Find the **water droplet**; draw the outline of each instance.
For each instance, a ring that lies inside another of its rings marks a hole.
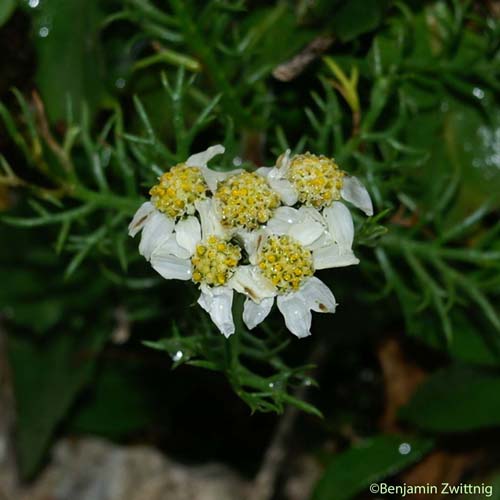
[[[483,90],[479,88],[474,88],[472,92],[472,93],[475,97],[479,99],[483,99],[485,94]]]
[[[175,363],[176,362],[180,361],[183,357],[184,355],[182,351],[178,350],[172,355],[172,359]]]
[[[115,81],[115,85],[118,89],[122,89],[124,88],[126,84],[126,80],[123,78],[119,78]]]
[[[398,449],[400,454],[405,455],[409,454],[411,451],[411,445],[408,443],[405,442],[400,444],[399,449]]]
[[[233,161],[233,165],[236,166],[240,166],[242,163],[242,159],[239,157],[234,157]]]
[[[49,28],[46,26],[44,26],[39,29],[39,36],[43,38],[46,38],[49,34]]]
[[[40,0],[29,0],[28,4],[30,8],[35,8],[39,6]]]
[[[275,386],[273,382],[270,382],[269,384],[269,388],[273,389]]]

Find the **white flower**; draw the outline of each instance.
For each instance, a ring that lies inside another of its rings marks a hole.
[[[319,209],[330,206],[333,202],[342,199],[353,204],[369,216],[373,215],[373,207],[369,193],[356,177],[347,175],[339,169],[334,161],[323,156],[318,156],[308,153],[291,157],[289,149],[278,159],[276,167],[263,167],[258,170],[259,174],[266,177],[270,185],[280,196],[283,203],[287,205],[293,205],[298,201],[305,205]]]
[[[192,215],[195,211],[196,203],[206,198],[206,190],[216,190],[217,182],[227,177],[228,174],[214,171],[207,167],[207,163],[215,156],[224,153],[224,147],[220,145],[215,145],[202,152],[190,156],[185,163],[174,166],[159,179],[159,183],[150,190],[151,200],[142,204],[137,211],[128,227],[129,235],[133,237],[142,230],[141,242],[139,248],[140,253],[149,261],[154,250],[168,239],[174,229],[176,220],[186,214]]]
[[[322,213],[311,207],[301,207],[297,209],[290,207],[279,207],[275,212],[274,216],[262,230],[249,233],[240,233],[243,245],[249,255],[250,261],[254,265],[258,248],[267,234],[282,235],[288,235],[312,252],[313,263],[315,270],[353,265],[360,263],[352,250],[354,235],[354,227],[352,217],[346,206],[339,202],[335,202],[330,206],[324,209]]]
[[[232,315],[233,290],[229,280],[236,270],[241,256],[241,251],[239,247],[227,241],[226,234],[215,215],[213,200],[207,199],[196,202],[196,207],[200,216],[201,224],[196,216],[190,215],[180,220],[171,231],[153,251],[151,255],[151,265],[164,279],[191,280],[200,285],[201,294],[198,300],[198,304],[209,313],[212,320],[221,332],[227,337],[234,333],[235,329]]]
[[[295,335],[300,338],[310,335],[310,330],[312,317],[311,310],[323,313],[334,313],[337,305],[333,294],[325,284],[313,275],[315,268],[315,243],[321,248],[326,248],[326,242],[321,243],[322,238],[326,240],[329,236],[322,224],[289,207],[281,207],[266,229],[261,230],[246,248],[249,253],[250,264],[238,267],[228,284],[236,290],[247,296],[244,306],[243,319],[248,328],[252,329],[264,320],[269,313],[276,297],[278,308],[284,317],[287,328]],[[274,226],[276,233],[272,235],[269,226]],[[288,210],[290,219],[286,220]]]
[[[198,303],[209,315],[219,330],[228,338],[235,330],[232,312],[234,290],[246,296],[242,319],[251,330],[267,317],[276,298],[277,305],[284,317],[287,328],[298,337],[309,336],[313,311],[334,313],[337,305],[330,289],[314,275],[315,270],[352,265],[359,262],[352,250],[354,227],[348,207],[338,201],[342,198],[353,203],[371,216],[373,212],[369,194],[356,178],[346,176],[331,159],[308,154],[289,158],[289,151],[279,159],[277,167],[259,169],[254,173],[237,170],[223,173],[210,170],[206,163],[214,156],[224,152],[223,146],[213,146],[205,151],[191,156],[183,163],[173,167],[159,178],[159,182],[150,191],[151,199],[140,206],[128,227],[131,237],[142,231],[139,251],[164,279],[191,280],[199,286],[201,292]],[[248,254],[248,264],[240,265],[243,248]],[[301,204],[299,209],[280,205],[280,199],[286,205]]]
[[[279,207],[265,227],[257,231],[242,234],[242,243],[249,256],[250,265],[240,266],[230,281],[230,285],[239,292],[247,296],[244,307],[243,319],[248,328],[252,329],[265,319],[271,310],[275,297],[279,309],[284,317],[287,328],[298,337],[304,337],[310,334],[311,318],[311,310],[324,313],[335,312],[336,304],[334,296],[327,286],[312,274],[315,270],[336,267],[348,266],[359,262],[352,250],[354,228],[351,215],[346,206],[338,202],[333,202],[331,206],[325,208],[322,213],[311,207],[303,207],[296,209],[289,207]]]
[[[248,329],[253,329],[265,319],[271,311],[275,296],[278,308],[284,317],[287,329],[299,338],[309,336],[312,319],[311,310],[322,313],[334,313],[337,305],[334,296],[328,287],[315,276],[310,276],[304,279],[297,291],[280,294],[277,288],[272,286],[271,282],[265,278],[255,266],[241,266],[230,281],[232,286],[238,291],[247,295],[244,305],[243,319]],[[265,282],[264,288],[259,288],[259,283]]]

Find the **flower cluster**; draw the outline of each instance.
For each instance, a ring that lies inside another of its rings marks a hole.
[[[224,153],[224,147],[217,145],[188,158],[186,162],[170,168],[150,190],[151,198],[139,208],[129,226],[129,234],[133,236],[142,231],[139,251],[164,279],[190,280],[199,286],[201,292],[198,303],[209,315],[220,331],[227,337],[235,331],[232,313],[233,296],[235,292],[245,295],[243,319],[250,330],[265,319],[270,312],[275,300],[289,330],[299,338],[310,334],[311,312],[334,313],[337,305],[331,290],[314,275],[316,270],[353,265],[359,262],[352,250],[354,227],[350,211],[342,200],[349,202],[369,215],[373,214],[371,199],[367,191],[357,178],[347,174],[331,159],[309,153],[292,156],[286,151],[272,167],[262,167],[251,173],[240,169],[227,172],[216,172],[206,165],[214,156]]]

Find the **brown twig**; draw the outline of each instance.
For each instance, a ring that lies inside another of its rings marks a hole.
[[[320,35],[312,40],[305,48],[291,59],[275,68],[272,73],[275,78],[283,82],[288,82],[294,79],[300,75],[308,65],[328,49],[334,43],[334,37],[330,35]]]
[[[54,137],[50,129],[47,118],[44,105],[39,95],[36,91],[33,91],[32,96],[34,106],[36,113],[38,126],[38,130],[50,149],[58,159],[65,171],[69,172],[73,171],[73,166],[70,159],[64,150]]]

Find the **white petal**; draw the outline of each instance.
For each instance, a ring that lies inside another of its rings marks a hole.
[[[179,246],[176,239],[176,234],[172,233],[169,238],[162,242],[153,253],[151,259],[153,259],[154,255],[160,251],[163,256],[168,254],[182,259],[190,259],[191,254],[186,248]]]
[[[310,251],[315,251],[326,246],[330,246],[334,244],[333,240],[328,232],[325,230],[321,236],[307,247]]]
[[[220,221],[214,199],[205,199],[194,203],[200,215],[202,240],[211,235],[222,237],[226,236],[229,233],[223,227]]]
[[[281,178],[277,179],[273,179],[270,175],[268,178],[268,182],[272,189],[277,192],[280,197],[281,201],[286,205],[294,205],[298,200],[298,194],[296,190],[290,182],[286,179]]]
[[[308,307],[317,312],[328,313],[334,313],[337,305],[333,294],[329,288],[319,279],[313,276],[306,280],[305,282],[301,287],[299,293]]]
[[[169,238],[175,225],[174,220],[159,211],[154,211],[145,223],[142,231],[141,240],[139,247],[139,252],[148,260],[150,260],[152,253],[161,246],[161,244]]]
[[[373,215],[373,205],[369,193],[361,182],[355,176],[346,176],[343,180],[343,185],[341,193],[343,199],[351,203],[363,211],[366,215],[371,216]]]
[[[354,236],[354,227],[351,214],[348,208],[343,204],[339,202],[334,202],[331,206],[324,209],[323,214],[327,222],[330,233],[334,241],[338,243],[339,247],[341,253],[346,252],[351,250]]]
[[[310,309],[298,293],[292,293],[285,295],[277,296],[277,304],[279,309],[283,315],[288,330],[299,338],[302,338],[310,335],[310,331],[312,316]]]
[[[326,246],[313,251],[313,265],[316,270],[354,265],[360,263],[352,251],[341,252],[338,245],[332,244],[333,245]]]
[[[262,275],[260,271],[256,266],[248,265],[238,267],[234,274],[228,282],[228,286],[245,295],[258,303],[265,298],[274,297],[276,294],[276,289],[272,283]]]
[[[264,320],[269,314],[272,308],[274,302],[274,298],[270,297],[262,300],[258,304],[249,298],[246,299],[244,305],[243,320],[246,325],[250,330],[254,328]]]
[[[313,207],[301,206],[298,210],[299,216],[302,220],[308,218],[312,220],[321,224],[325,225],[325,221],[323,217],[319,211]]]
[[[215,145],[210,147],[206,150],[202,152],[192,155],[186,160],[185,164],[188,166],[197,167],[201,167],[205,166],[212,158],[225,152],[225,148],[221,145]]]
[[[323,225],[310,219],[301,222],[296,224],[291,225],[288,234],[304,246],[307,246],[312,244],[320,238],[324,234],[325,230]]]
[[[154,253],[151,258],[151,265],[163,278],[170,279],[189,280],[191,277],[192,267],[189,259],[182,259],[165,252],[161,249],[160,249]]]
[[[232,313],[233,290],[225,286],[212,288],[202,284],[201,292],[198,303],[210,316],[214,323],[224,336],[229,337],[235,330]]]
[[[291,225],[297,223],[301,220],[299,212],[295,209],[290,207],[280,207],[275,210],[273,217],[266,223],[266,228],[271,232],[276,235],[288,234]]]
[[[278,157],[276,164],[277,168],[281,171],[281,175],[284,175],[288,170],[291,160],[290,156],[291,154],[291,150],[287,149],[283,154]]]
[[[128,227],[128,232],[129,236],[134,237],[138,232],[142,230],[146,222],[156,209],[152,204],[152,203],[148,201],[143,203],[136,212],[133,218]]]
[[[189,216],[184,219],[179,221],[176,225],[175,230],[177,243],[188,251],[190,255],[194,254],[196,246],[201,241],[201,227],[198,219],[194,216]]]
[[[267,178],[271,172],[275,171],[275,167],[261,167],[254,171],[257,173],[257,174],[267,179]]]
[[[265,229],[260,228],[252,231],[242,230],[237,230],[233,235],[239,242],[245,251],[251,264],[256,264],[258,251],[261,245],[264,241],[268,233]]]
[[[201,167],[201,172],[207,185],[212,193],[216,192],[218,183],[224,181],[228,177],[237,173],[241,172],[241,170],[224,172],[216,171],[204,166],[205,167]]]

